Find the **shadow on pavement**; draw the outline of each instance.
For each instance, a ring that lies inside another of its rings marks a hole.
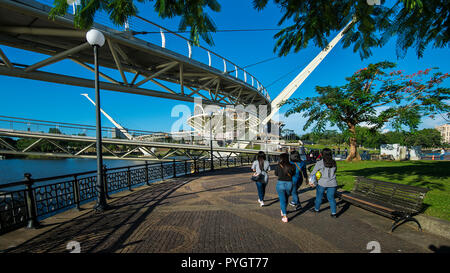
[[[450,253],[450,247],[448,246],[444,246],[436,247],[435,245],[431,245],[430,244],[429,249],[436,253]]]
[[[110,205],[110,209],[102,213],[90,212],[65,222],[29,240],[18,246],[6,250],[5,253],[15,253],[32,252],[45,253],[56,252],[60,253],[69,252],[66,248],[68,241],[76,241],[80,242],[83,253],[90,252],[113,252],[124,247],[126,240],[139,226],[143,224],[147,216],[153,211],[156,206],[161,205],[166,198],[180,187],[194,179],[177,179],[158,184],[152,184],[147,188],[126,196],[114,198]]]

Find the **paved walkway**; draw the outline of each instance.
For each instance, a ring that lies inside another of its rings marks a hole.
[[[308,188],[302,188],[300,197],[304,210],[288,212],[289,223],[281,222],[278,198],[275,189],[276,180],[272,172],[266,194],[265,207],[259,207],[255,184],[249,180],[250,173],[248,167],[216,170],[207,176],[192,176],[173,179],[114,196],[110,203],[112,209],[99,215],[88,209],[81,212],[71,211],[49,219],[43,229],[34,230],[23,229],[0,236],[0,247],[6,252],[67,252],[66,248],[68,241],[79,241],[82,252],[209,253],[279,253],[292,252],[296,253],[309,252],[371,252],[366,248],[369,242],[376,241],[380,244],[381,252],[397,253],[402,252],[432,252],[432,249],[446,249],[450,244],[450,240],[422,232],[418,232],[414,226],[402,225],[391,235],[388,231],[392,222],[386,218],[353,206],[340,205],[339,217],[335,220],[329,216],[330,212],[327,202],[322,205],[322,211],[317,216],[307,210],[312,204],[315,192]]]

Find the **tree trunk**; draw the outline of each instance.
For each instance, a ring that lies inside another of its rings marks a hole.
[[[353,124],[349,124],[350,138],[350,151],[348,156],[346,159],[347,162],[354,161],[359,161],[362,159],[357,151],[356,129],[356,126]]]

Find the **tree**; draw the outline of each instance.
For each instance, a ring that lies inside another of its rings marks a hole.
[[[357,143],[367,148],[379,148],[380,144],[383,140],[384,136],[378,131],[380,130],[375,130],[371,128],[366,127],[356,126],[356,139]]]
[[[287,117],[294,113],[303,113],[303,117],[308,118],[304,126],[304,130],[313,125],[313,131],[324,131],[329,124],[349,133],[350,152],[347,161],[360,160],[357,150],[356,126],[366,122],[374,131],[381,128],[389,121],[393,128],[401,129],[405,126],[409,127],[412,131],[416,130],[422,116],[431,116],[437,113],[446,113],[450,118],[450,107],[447,103],[450,98],[450,88],[437,87],[450,75],[439,72],[431,73],[432,69],[428,69],[409,75],[404,75],[401,70],[386,72],[385,70],[395,68],[396,64],[386,61],[370,65],[356,72],[350,77],[346,78],[347,84],[335,87],[328,86],[322,87],[316,86],[317,97],[297,98],[288,100],[282,104],[292,104],[294,106],[286,112]]]
[[[296,135],[298,134],[295,134],[294,130],[288,129],[283,129],[282,132],[282,137],[286,140],[297,140],[300,138]]]
[[[281,9],[284,14],[280,20],[279,26],[292,19],[293,24],[283,29],[274,36],[277,40],[274,50],[281,56],[288,54],[292,48],[296,52],[308,46],[309,42],[313,41],[316,46],[323,48],[327,45],[327,38],[332,32],[341,30],[354,16],[356,20],[343,37],[343,43],[344,49],[352,45],[354,53],[358,51],[362,59],[371,56],[371,49],[385,45],[392,37],[397,37],[397,56],[404,56],[409,48],[415,46],[418,57],[421,57],[426,46],[431,44],[435,47],[443,48],[448,45],[450,34],[449,26],[450,10],[448,0],[428,0],[424,3],[420,0],[395,0],[392,6],[387,6],[384,0],[381,0],[381,5],[370,5],[367,0],[341,0],[337,1],[323,0],[273,0]],[[154,10],[162,18],[171,18],[175,16],[181,16],[179,30],[184,31],[190,26],[190,39],[198,46],[200,37],[210,45],[214,45],[210,32],[215,32],[216,28],[212,20],[204,10],[208,8],[215,12],[220,12],[220,4],[215,0],[135,0],[141,3],[152,2]],[[107,12],[112,22],[118,25],[124,25],[128,17],[136,15],[138,11],[133,0],[81,0],[80,6],[75,15],[75,26],[86,29],[91,26],[96,12],[101,10]],[[65,14],[68,8],[68,0],[54,0],[54,7],[49,14],[51,18]],[[262,10],[267,4],[269,0],[253,0],[254,7],[258,10]]]
[[[137,0],[138,3],[152,2],[155,12],[157,12],[159,17],[164,18],[171,18],[177,16],[181,16],[181,20],[179,24],[179,30],[184,31],[190,26],[190,36],[192,41],[195,45],[199,45],[199,36],[209,44],[213,46],[213,40],[210,32],[215,32],[216,30],[214,23],[205,11],[206,7],[216,12],[220,12],[220,4],[215,0]],[[137,14],[138,10],[133,0],[80,0],[80,6],[76,11],[74,19],[75,26],[79,28],[86,29],[92,26],[95,14],[99,11],[104,11],[108,14],[111,21],[117,25],[124,25],[128,18]],[[54,6],[49,15],[53,19],[57,16],[62,16],[66,14],[69,5],[67,0],[54,0]]]
[[[55,134],[63,134],[60,129],[56,128],[49,128],[49,129],[48,133]]]
[[[435,129],[424,129],[422,130],[410,133],[406,136],[405,141],[405,145],[410,146],[420,146],[429,148],[440,147],[442,143],[441,142],[441,135],[439,131]]]
[[[381,144],[392,144],[397,143],[403,145],[405,145],[405,141],[406,137],[404,132],[398,131],[390,131],[384,134],[385,138],[383,143]]]
[[[449,22],[450,18],[450,6],[447,0],[399,0],[393,1],[392,6],[387,6],[386,1],[382,0],[381,5],[371,4],[366,0],[341,0],[337,1],[321,0],[274,0],[284,14],[280,20],[279,26],[291,19],[293,24],[283,29],[274,36],[277,40],[274,51],[278,51],[280,56],[288,54],[292,49],[296,52],[308,46],[311,40],[316,46],[323,48],[328,44],[327,37],[330,33],[341,30],[354,16],[356,20],[344,35],[343,40],[344,49],[353,44],[353,52],[359,52],[362,59],[372,56],[371,49],[385,45],[393,37],[397,37],[397,56],[404,57],[409,47],[415,47],[418,57],[422,57],[425,47],[430,44],[434,47],[442,48],[447,46],[450,38]],[[254,5],[259,11],[267,5],[268,0],[254,0]]]

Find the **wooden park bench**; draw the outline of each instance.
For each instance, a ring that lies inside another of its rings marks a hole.
[[[421,225],[413,216],[422,211],[423,200],[428,190],[424,188],[376,180],[363,177],[357,177],[355,183],[353,190],[349,193],[341,193],[340,198],[350,203],[379,214],[394,219],[394,223],[391,227],[391,233],[396,228],[405,222],[412,221],[418,225],[420,231],[422,231]]]

